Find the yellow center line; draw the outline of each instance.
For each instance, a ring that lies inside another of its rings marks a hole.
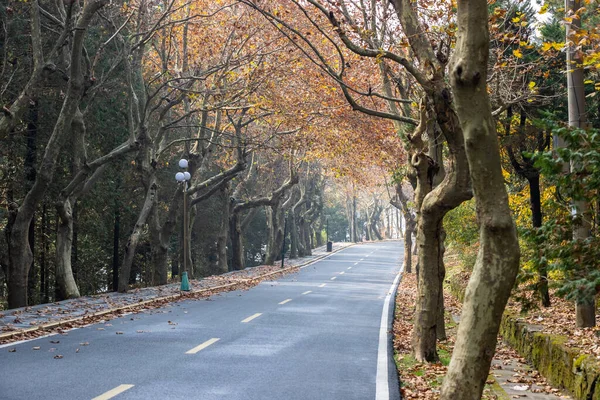
[[[263,314],[261,313],[257,313],[255,314],[254,314],[241,321],[243,323],[247,323]]]
[[[217,338],[213,338],[211,339],[210,339],[188,351],[184,354],[195,354],[209,346],[215,343],[221,339]]]
[[[319,287],[321,288],[326,286],[325,282],[323,285],[322,283]]]
[[[306,291],[301,294],[304,295],[311,293],[313,291],[308,290],[310,291]]]
[[[135,386],[131,384],[122,384],[92,399],[93,400],[106,400],[110,399],[127,390],[128,390]]]
[[[291,299],[287,299],[279,303],[278,304],[282,305],[287,303],[293,300]]]
[[[336,279],[335,275],[334,277],[330,278],[330,280],[335,280]]]

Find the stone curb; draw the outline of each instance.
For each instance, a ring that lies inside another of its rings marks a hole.
[[[580,349],[567,347],[564,343],[569,339],[564,336],[547,334],[538,331],[536,327],[519,320],[515,315],[505,311],[503,315],[499,333],[502,337],[504,342],[508,344],[530,363],[552,385],[567,391],[578,400],[600,400],[600,363],[592,356],[580,353]],[[459,283],[450,279],[448,285],[451,293],[462,302],[465,290]],[[498,385],[500,390],[504,390]]]
[[[218,286],[193,290],[188,293],[181,293],[158,297],[101,311],[64,320],[61,320],[39,325],[30,328],[12,331],[0,334],[0,341],[4,341],[12,339],[18,336],[34,332],[55,329],[65,325],[105,315],[145,306],[154,303],[167,302],[175,300],[184,299],[193,295],[200,295],[207,292],[226,290],[230,291],[235,290],[242,286],[243,284],[278,274],[285,274],[292,271],[313,263],[340,251],[355,245],[357,243],[353,243],[349,245],[335,249],[331,252],[316,257],[303,263],[293,266],[288,267],[251,278],[240,280],[240,281]]]
[[[564,343],[569,339],[564,336],[547,334],[537,331],[535,326],[519,320],[516,316],[505,313],[502,320],[500,331],[504,341],[512,347],[522,356],[526,359],[554,386],[565,389],[578,400],[600,400],[600,363],[593,356],[581,353],[580,349],[567,347]]]

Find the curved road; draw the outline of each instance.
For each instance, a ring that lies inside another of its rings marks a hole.
[[[65,335],[54,335],[0,347],[0,400],[62,399],[188,399],[267,400],[272,399],[323,400],[395,400],[400,398],[389,335],[391,323],[392,293],[397,283],[403,250],[400,242],[379,242],[352,246],[303,268],[299,273],[284,277],[274,282],[264,282],[248,291],[237,291],[215,296],[208,300],[184,301],[161,308],[70,331]]]

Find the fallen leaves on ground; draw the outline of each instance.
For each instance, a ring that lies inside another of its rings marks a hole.
[[[541,307],[530,310],[526,314],[521,313],[522,309],[521,304],[513,299],[509,300],[507,309],[520,316],[520,319],[529,324],[534,325],[542,332],[547,334],[564,336],[566,340],[564,343],[567,347],[580,349],[583,353],[595,356],[600,362],[600,313],[596,317],[596,327],[588,328],[577,328],[575,324],[575,306],[574,302],[566,300],[555,295],[555,290],[550,290],[551,302],[551,307]]]
[[[411,356],[411,337],[413,327],[412,323],[417,293],[416,274],[405,274],[398,288],[396,298],[396,316],[393,329],[394,337],[393,341],[396,355],[399,365],[398,372],[400,376],[402,398],[407,399],[433,400],[439,399],[442,380],[447,371],[447,367],[441,363],[419,363]],[[439,345],[439,349],[451,354],[454,344],[456,327],[447,319],[447,340]],[[444,300],[449,315],[460,310],[460,305],[452,296],[444,294]],[[486,386],[482,399],[495,399],[498,397]]]

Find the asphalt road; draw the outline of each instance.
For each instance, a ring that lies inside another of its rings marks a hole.
[[[276,281],[264,282],[248,291],[237,291],[215,296],[208,300],[184,301],[165,307],[69,331],[67,335],[54,335],[0,347],[0,400],[69,399],[191,399],[262,400],[275,399],[304,400],[399,399],[397,376],[391,354],[390,337],[392,297],[401,263],[403,249],[400,242],[381,242],[352,246]]]

